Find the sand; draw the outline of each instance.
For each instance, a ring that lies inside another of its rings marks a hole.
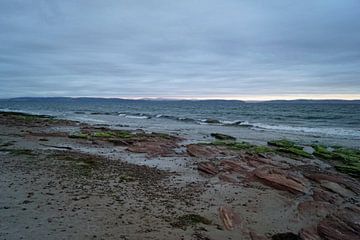
[[[126,137],[122,131],[108,135],[113,130],[103,127],[72,121],[23,116],[15,114],[0,114],[0,239],[220,239],[330,239],[322,229],[329,225],[325,220],[347,208],[352,209],[351,216],[355,219],[343,222],[355,224],[354,232],[344,233],[345,239],[356,239],[359,215],[357,211],[359,204],[358,180],[335,171],[329,163],[315,158],[308,159],[275,154],[256,154],[214,146],[209,154],[195,156],[188,151],[188,144],[194,144],[200,148],[204,146],[189,138],[144,132],[135,129]],[[199,163],[211,162],[217,171],[210,174],[198,169]],[[330,219],[331,226],[336,229],[339,223]],[[334,178],[310,178],[323,174]]]

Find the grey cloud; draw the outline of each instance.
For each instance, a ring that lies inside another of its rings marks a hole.
[[[196,97],[231,96],[240,98],[244,96],[290,95],[327,94],[347,94],[359,96],[360,90],[360,2],[355,0],[341,1],[328,0],[312,1],[273,1],[235,0],[221,1],[211,0],[174,2],[164,0],[130,1],[47,1],[3,0],[0,4],[0,97],[35,96],[95,96],[118,97]]]

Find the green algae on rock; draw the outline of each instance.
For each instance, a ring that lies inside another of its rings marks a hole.
[[[336,169],[341,172],[349,175],[355,177],[360,178],[360,152],[359,150],[342,147],[338,147],[331,149],[321,145],[313,145],[314,152],[313,155],[325,160],[332,161],[334,164]]]
[[[303,147],[297,145],[293,142],[285,139],[281,139],[281,140],[268,141],[268,145],[273,146],[277,148],[276,151],[282,153],[286,153],[290,154],[307,158],[312,158],[313,156],[309,153],[303,150]]]
[[[271,152],[274,151],[270,148],[266,146],[262,146],[251,144],[247,142],[241,141],[243,142],[227,141],[221,140],[217,140],[213,142],[212,141],[211,145],[220,146],[224,146],[232,150],[244,150],[250,153],[258,154],[263,153]]]

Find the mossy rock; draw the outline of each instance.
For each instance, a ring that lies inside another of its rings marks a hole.
[[[301,149],[294,147],[289,147],[285,148],[281,147],[277,149],[276,150],[276,151],[284,153],[286,153],[307,158],[313,158],[313,156],[309,153],[307,152],[302,149]]]
[[[110,138],[115,136],[116,135],[112,132],[96,132],[92,134],[92,137],[99,138]]]
[[[360,178],[360,151],[355,149],[341,147],[337,147],[330,151],[327,147],[320,145],[313,145],[314,151],[313,155],[325,160],[332,161],[334,164],[336,169],[341,172],[349,175],[355,177]]]
[[[208,225],[212,224],[212,221],[202,216],[195,214],[186,214],[188,215],[184,215],[177,218],[177,221],[172,223],[171,225],[174,227],[185,229],[190,226],[195,226],[198,224],[203,224]]]
[[[333,154],[332,152],[328,150],[328,148],[322,145],[312,145],[312,147],[314,150],[313,155],[320,158],[325,159],[331,159],[333,158]]]
[[[218,140],[232,141],[236,141],[236,138],[232,136],[220,133],[211,133],[211,136]]]
[[[297,149],[301,150],[304,148],[300,146],[297,146],[294,142],[284,139],[281,140],[278,140],[270,141],[269,140],[268,145],[282,148],[297,148]]]
[[[263,153],[272,152],[274,151],[270,148],[266,146],[260,146],[251,144],[243,141],[244,142],[238,142],[232,141],[226,140],[228,141],[221,140],[217,140],[210,144],[217,146],[224,146],[232,150],[236,150],[241,151],[239,150],[244,150],[250,153],[260,154]]]
[[[280,140],[269,141],[268,144],[268,145],[276,147],[276,151],[281,153],[285,153],[297,156],[308,158],[313,158],[313,156],[309,153],[303,150],[304,148],[295,144],[294,142],[284,139]]]
[[[84,133],[73,133],[75,134],[71,134],[67,137],[71,138],[78,139],[88,139],[90,136],[88,134]]]

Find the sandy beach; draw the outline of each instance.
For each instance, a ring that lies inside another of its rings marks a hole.
[[[310,146],[283,140],[270,142],[266,145],[253,145],[227,135],[213,133],[203,141],[185,136],[151,132],[140,129],[112,129],[107,126],[26,114],[1,112],[0,120],[0,239],[178,239],[247,239],[251,240],[274,239],[358,239],[360,231],[359,184],[359,164],[360,154],[358,150],[336,147]]]

